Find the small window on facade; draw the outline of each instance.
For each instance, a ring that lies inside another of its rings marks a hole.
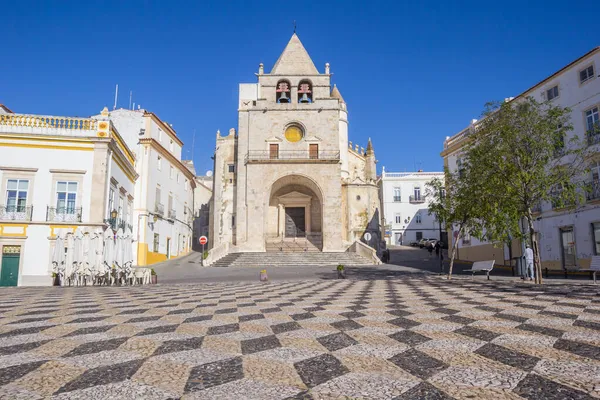
[[[290,91],[290,84],[288,81],[282,80],[277,83],[276,92],[276,102],[279,103],[289,103],[291,102]]]
[[[228,172],[230,173],[234,173],[235,171],[235,165],[233,164],[229,164],[228,167]]]
[[[599,111],[598,107],[593,107],[593,108],[585,112],[586,122],[586,129],[589,134],[595,134],[599,133],[598,130],[600,127],[599,119],[600,121]]]
[[[272,159],[278,159],[279,149],[279,145],[277,144],[270,144],[269,149],[269,158]]]
[[[422,220],[421,218],[421,214],[420,213],[416,213],[415,216],[415,223],[420,224],[421,224]]]
[[[392,189],[394,190],[393,201],[396,202],[401,202],[401,188],[396,187],[396,188]]]
[[[162,142],[162,131],[159,127],[158,132],[159,143],[160,142]]]
[[[594,69],[593,65],[591,65],[581,71],[580,72],[580,83],[583,83],[593,78],[594,76]]]
[[[185,190],[188,190],[189,188],[189,181],[186,179],[185,178],[185,182],[184,184]]]
[[[173,152],[174,148],[174,144],[173,140],[170,140],[170,145],[169,145],[170,147],[170,151]]]
[[[174,175],[174,169],[172,165],[170,167],[169,173],[170,171],[169,175],[170,179],[173,179]]]
[[[318,144],[309,144],[309,158],[312,159],[318,159],[319,157]]]
[[[235,227],[235,217],[233,214],[232,219],[232,227]]]
[[[558,97],[559,93],[558,86],[554,86],[546,91],[546,94],[547,100],[552,100],[557,97]]]
[[[155,233],[154,236],[153,245],[153,249],[155,253],[158,253],[159,251],[159,234]]]
[[[356,198],[357,201],[360,201],[361,200],[361,196],[359,195],[357,195]]]
[[[423,238],[423,233],[421,232],[416,232],[416,240],[419,241]]]
[[[401,219],[401,214],[396,214],[395,217],[395,223],[397,224],[401,224],[402,220]]]
[[[157,168],[158,170],[162,170],[162,160],[161,156],[158,156],[157,163]]]
[[[178,171],[176,175],[177,177],[177,183],[180,183],[180,175]]]
[[[6,212],[25,212],[26,208],[28,192],[29,180],[19,179],[9,179],[7,183],[6,204]]]
[[[471,242],[471,237],[469,232],[465,232],[463,237],[462,239],[462,243],[463,245],[470,244]]]
[[[306,80],[302,80],[304,81],[301,81],[298,87],[298,103],[312,103],[312,86],[310,82]]]
[[[75,214],[76,210],[77,196],[77,190],[78,182],[70,182],[60,181],[57,182],[56,203],[56,207],[57,213],[62,214]]]
[[[416,186],[415,188],[414,186],[414,198],[416,201],[421,200],[421,190],[420,186]]]

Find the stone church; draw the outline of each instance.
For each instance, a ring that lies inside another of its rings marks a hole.
[[[217,132],[214,160],[214,182],[209,231],[210,247],[222,255],[233,252],[298,251],[295,246],[304,246],[304,251],[344,252],[358,239],[378,250],[381,242],[380,219],[380,202],[377,181],[375,152],[370,139],[366,149],[348,140],[348,107],[338,88],[331,85],[330,64],[325,64],[323,73],[319,72],[295,32],[270,72],[266,72],[262,63],[258,67],[257,83],[239,85],[238,131],[232,128],[227,136]]]

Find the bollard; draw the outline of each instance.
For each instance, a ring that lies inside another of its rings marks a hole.
[[[260,278],[259,278],[261,282],[267,282],[268,280],[267,272],[266,269],[260,271]]]

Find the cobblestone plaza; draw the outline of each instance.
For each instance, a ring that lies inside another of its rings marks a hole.
[[[534,287],[505,282],[457,279],[450,282],[437,277],[407,277],[385,280],[317,280],[296,282],[183,285],[160,285],[149,287],[17,288],[0,290],[0,398],[15,399],[132,399],[476,399],[600,399],[600,288],[588,285]]]

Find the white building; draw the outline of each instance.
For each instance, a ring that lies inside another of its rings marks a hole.
[[[571,123],[574,128],[564,142],[567,146],[570,138],[575,135],[585,139],[587,145],[591,147],[593,154],[589,161],[590,173],[580,179],[590,184],[591,189],[586,195],[587,201],[574,208],[556,208],[550,203],[541,204],[537,212],[536,230],[540,232],[540,252],[543,268],[556,269],[586,268],[590,264],[591,256],[600,254],[600,135],[590,133],[598,126],[600,118],[600,81],[598,68],[600,68],[600,47],[597,47],[525,91],[515,99],[531,96],[540,101],[551,101],[558,105],[571,108]],[[498,249],[489,243],[481,243],[477,239],[467,237],[459,242],[459,257],[470,261],[494,258],[497,262],[504,259],[508,263],[508,248]],[[446,166],[452,171],[456,171],[464,141],[478,121],[474,120],[469,126],[454,136],[446,139],[442,154]],[[517,243],[512,246],[512,256],[520,255],[521,245]]]
[[[123,198],[120,216],[122,224],[132,224],[131,202],[137,177],[134,165],[137,158],[108,118],[107,109],[97,119],[15,114],[5,107],[0,107],[0,183],[1,187],[0,214],[0,286],[33,285],[52,285],[51,261],[56,235],[59,230],[73,232],[79,227],[84,231],[91,231],[108,226],[105,222],[112,208],[109,201],[109,188],[113,187]]]
[[[194,233],[193,248],[194,250],[201,251],[203,247],[199,244],[198,239],[202,236],[209,237],[210,227],[210,207],[213,195],[213,180],[212,171],[207,171],[206,175],[202,176],[196,176],[196,187],[194,190],[194,211],[195,215],[194,222]],[[206,250],[208,247],[204,246]]]
[[[386,244],[391,245],[407,245],[414,241],[418,241],[423,238],[440,238],[440,225],[434,215],[429,215],[428,207],[431,200],[427,195],[427,183],[436,178],[444,181],[444,174],[440,172],[386,172],[383,167],[380,183],[380,194],[384,218]]]
[[[134,253],[134,263],[141,266],[163,261],[186,254],[191,251],[195,180],[193,165],[188,162],[184,163],[181,159],[183,143],[178,137],[174,129],[153,113],[143,110],[120,109],[109,112],[109,119],[122,133],[128,145],[135,149],[137,158],[136,170],[140,177],[136,182],[133,207],[134,235],[137,247]]]

